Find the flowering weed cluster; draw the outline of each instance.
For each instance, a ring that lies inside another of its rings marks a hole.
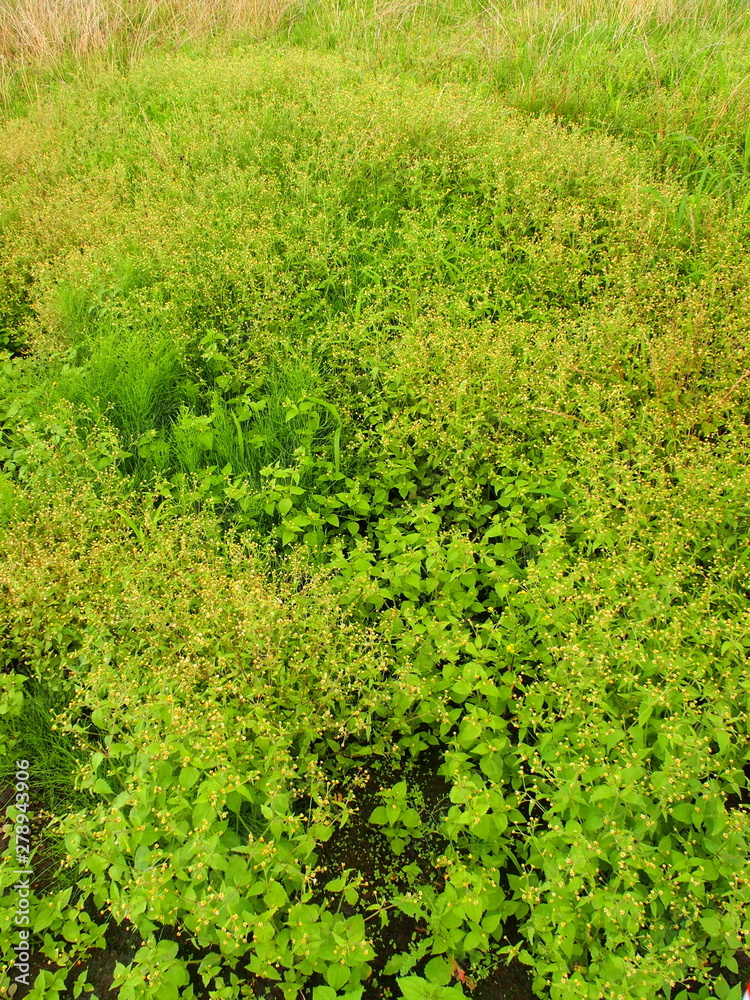
[[[750,402],[746,222],[731,200],[706,197],[688,225],[672,212],[687,189],[642,149],[593,131],[522,116],[466,84],[393,79],[333,54],[266,44],[224,57],[152,55],[126,73],[104,72],[37,102],[0,132],[0,318],[8,351],[0,370],[0,588],[3,674],[0,740],[5,777],[36,740],[29,707],[45,705],[45,739],[60,761],[45,840],[54,847],[58,877],[30,897],[32,947],[42,959],[32,998],[95,990],[87,966],[112,922],[132,926],[139,948],[112,971],[121,998],[238,997],[247,989],[288,1000],[374,997],[396,977],[405,998],[444,998],[482,987],[482,975],[513,958],[531,967],[538,996],[651,1000],[690,978],[723,997],[750,929],[748,655],[750,576],[747,407]],[[344,828],[365,830],[380,867],[364,856],[332,869]],[[374,920],[410,927],[410,941],[384,954]],[[446,794],[429,798],[430,765]],[[0,928],[11,927],[11,905],[0,907]]]

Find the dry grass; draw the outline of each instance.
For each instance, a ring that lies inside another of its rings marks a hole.
[[[533,38],[541,33],[556,37],[562,32],[606,24],[623,32],[659,25],[698,24],[723,20],[730,24],[739,15],[735,0],[484,0],[479,4],[464,0],[227,0],[0,0],[0,62],[5,68],[23,65],[47,66],[62,57],[82,58],[93,54],[115,50],[136,56],[154,42],[195,40],[235,32],[269,33],[305,14],[308,10],[320,24],[351,27],[367,25],[371,31],[387,27],[389,34],[419,20],[447,19],[487,42],[494,37],[495,45],[503,38]]]
[[[305,6],[298,0],[119,0],[4,0],[0,5],[0,58],[7,63],[45,64],[67,54],[79,58],[121,47],[135,55],[154,42],[166,40],[192,40],[232,30],[262,32],[276,29],[284,20]]]

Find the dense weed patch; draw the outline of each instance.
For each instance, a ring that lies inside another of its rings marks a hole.
[[[12,347],[0,373],[4,773],[37,727],[42,696],[65,796],[39,771],[39,790],[52,793],[60,881],[34,896],[34,945],[47,960],[31,996],[81,995],[108,920],[134,929],[140,950],[113,970],[120,997],[377,997],[398,986],[405,997],[441,1000],[481,985],[497,966],[516,957],[530,967],[538,996],[653,998],[692,978],[706,997],[730,988],[706,963],[732,973],[748,935],[748,474],[748,273],[744,215],[708,193],[686,226],[675,214],[685,187],[659,174],[658,158],[601,132],[520,114],[464,83],[394,79],[339,56],[268,44],[213,60],[162,55],[60,92],[2,127],[4,308]],[[1,920],[10,929],[13,899],[6,895]],[[360,862],[355,851],[370,839],[374,854]]]
[[[202,0],[128,0],[75,0],[61,5],[45,0],[9,0],[0,15],[0,99],[6,114],[22,113],[38,90],[65,84],[103,64],[125,69],[155,47],[224,51],[266,38],[319,51],[338,51],[380,72],[438,84],[458,82],[502,96],[504,102],[528,114],[546,116],[625,138],[650,151],[663,173],[676,173],[686,188],[671,207],[678,224],[691,226],[704,207],[706,194],[718,195],[745,214],[750,206],[747,52],[750,35],[750,16],[744,4],[729,0],[566,1],[414,0],[306,0]]]

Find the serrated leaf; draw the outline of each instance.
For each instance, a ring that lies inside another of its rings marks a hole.
[[[445,957],[438,956],[431,959],[426,965],[424,971],[426,978],[431,982],[440,985],[446,985],[451,982],[453,968],[453,964],[451,960]]]
[[[185,789],[189,789],[193,787],[200,776],[200,772],[197,768],[190,766],[184,767],[180,770],[179,779],[180,786]]]

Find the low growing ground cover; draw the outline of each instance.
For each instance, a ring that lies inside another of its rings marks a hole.
[[[533,995],[562,998],[727,996],[750,930],[748,652],[749,223],[735,184],[686,203],[690,176],[605,130],[522,113],[471,80],[415,79],[333,50],[269,40],[219,55],[151,53],[127,71],[93,70],[4,121],[0,146],[0,326],[7,354],[0,371],[3,776],[12,783],[18,759],[29,759],[38,865],[31,904],[35,984],[28,996],[211,997],[440,999],[501,996],[507,962],[526,965]],[[16,906],[11,849],[7,850],[2,913],[8,993]],[[128,940],[102,972],[102,946]]]

